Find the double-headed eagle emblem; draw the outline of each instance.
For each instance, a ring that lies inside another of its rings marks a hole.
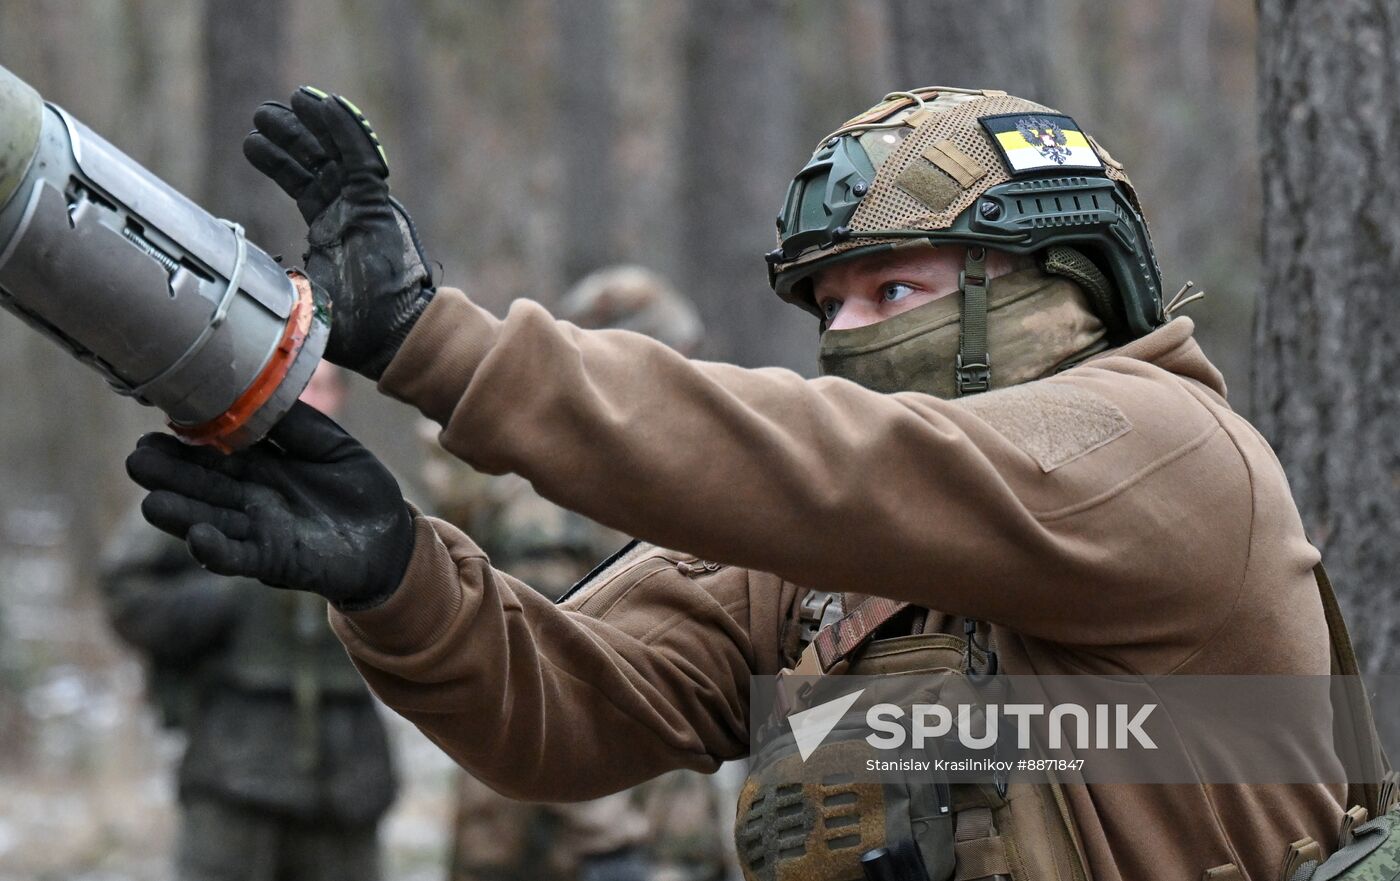
[[[1035,147],[1040,154],[1046,159],[1062,165],[1071,157],[1071,150],[1066,146],[1067,140],[1065,133],[1053,120],[1042,117],[1029,116],[1016,119],[1016,128],[1028,144]]]

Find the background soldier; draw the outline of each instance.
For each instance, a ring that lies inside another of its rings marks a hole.
[[[695,881],[725,877],[725,860],[715,788],[710,776],[680,771],[625,792],[586,802],[553,805],[518,802],[504,797],[465,773],[460,775],[453,835],[451,881],[532,881],[541,877],[621,880],[649,878],[659,881]],[[624,545],[628,537],[541,499],[519,475],[486,476],[445,453],[436,442],[437,426],[425,420],[421,425],[426,453],[423,477],[437,514],[472,534],[498,563],[551,599],[558,599],[596,564]],[[619,265],[588,275],[563,298],[556,312],[563,319],[583,327],[623,329],[643,333],[689,356],[699,348],[703,329],[695,308],[657,274],[639,267]]]
[[[396,787],[385,731],[369,692],[325,622],[325,602],[314,595],[270,591],[252,580],[217,576],[199,567],[180,541],[133,517],[104,558],[102,584],[114,628],[149,661],[150,691],[165,725],[184,729],[189,741],[178,772],[180,823],[176,868],[179,881],[371,881],[380,877],[377,826],[394,797]],[[339,369],[323,363],[301,398],[328,415],[339,411],[346,390]]]

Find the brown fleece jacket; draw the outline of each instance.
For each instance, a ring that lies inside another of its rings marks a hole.
[[[1307,542],[1280,465],[1261,436],[1226,404],[1222,379],[1195,343],[1188,318],[1049,379],[959,401],[872,392],[843,380],[688,360],[644,337],[620,331],[582,331],[521,300],[499,321],[454,290],[441,290],[385,373],[380,388],[443,424],[442,446],[483,471],[523,474],[545,497],[646,541],[560,608],[493,567],[471,540],[444,522],[419,516],[413,560],[397,593],[376,609],[332,616],[334,626],[374,690],[474,773],[509,795],[539,799],[578,799],[613,791],[677,766],[707,770],[746,751],[749,677],[788,665],[798,588],[877,594],[991,622],[1007,673],[1327,674],[1330,651]],[[1070,786],[1069,797],[1092,874],[1099,881],[1198,878],[1205,868],[1235,861],[1250,880],[1273,881],[1288,841],[1308,835],[1333,848],[1341,808],[1340,786]]]

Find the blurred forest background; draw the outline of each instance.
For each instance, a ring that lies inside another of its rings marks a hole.
[[[551,304],[585,272],[624,260],[659,270],[695,299],[711,330],[705,357],[814,372],[815,323],[770,294],[762,259],[786,185],[824,134],[892,89],[935,84],[1001,88],[1069,112],[1127,165],[1146,207],[1169,294],[1190,278],[1210,293],[1192,312],[1208,355],[1225,371],[1236,407],[1249,410],[1253,301],[1260,284],[1260,143],[1256,121],[1256,6],[1251,0],[966,0],[202,0],[6,0],[0,7],[0,62],[213,212],[241,221],[267,250],[298,259],[302,226],[290,202],[243,161],[239,146],[257,104],[309,82],[353,97],[386,143],[395,192],[412,211],[446,282],[498,312],[519,296]],[[176,750],[142,706],[140,670],[107,632],[92,584],[96,551],[137,497],[120,464],[138,435],[160,424],[18,321],[0,315],[0,790],[0,879],[160,877],[169,831],[169,787],[162,773]],[[390,826],[395,878],[437,877],[444,820],[443,761],[410,730],[399,730],[412,784]],[[411,413],[359,382],[346,424],[389,462],[412,492],[421,455]]]

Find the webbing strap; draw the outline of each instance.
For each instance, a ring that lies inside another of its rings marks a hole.
[[[1319,562],[1313,570],[1319,588],[1331,645],[1334,674],[1355,676],[1359,674],[1359,665],[1336,595],[1323,565]]]
[[[882,597],[869,597],[833,624],[818,632],[812,643],[822,673],[832,672],[833,667],[844,662],[871,639],[878,629],[910,605],[906,602],[897,601]]]
[[[1369,818],[1368,809],[1360,805],[1352,805],[1344,814],[1340,825],[1337,849],[1339,850],[1351,843],[1355,836],[1355,828],[1366,823]]]
[[[993,836],[965,841],[954,841],[955,865],[954,881],[967,881],[998,876],[1010,877],[1012,873],[1006,854],[1005,844],[1000,836]]]
[[[1005,843],[997,833],[994,823],[992,810],[985,806],[965,807],[955,813],[954,849],[955,863],[954,881],[970,881],[997,876],[1010,877],[1011,871]]]
[[[1309,835],[1293,842],[1288,846],[1279,877],[1279,881],[1299,881],[1310,878],[1325,857],[1321,845]]]
[[[956,812],[955,817],[955,841],[961,842],[989,838],[994,831],[993,824],[993,813],[989,807],[982,806],[965,808]]]
[[[1336,595],[1323,565],[1320,561],[1313,570],[1321,597],[1331,648],[1333,674],[1348,677],[1346,690],[1347,718],[1339,721],[1348,726],[1340,745],[1344,749],[1354,749],[1356,761],[1366,763],[1365,767],[1377,773],[1366,775],[1375,778],[1376,782],[1353,783],[1348,786],[1348,804],[1361,804],[1374,817],[1384,813],[1385,806],[1381,804],[1382,778],[1391,768],[1377,734],[1369,698],[1361,681],[1358,661]]]
[[[987,339],[987,305],[986,250],[979,246],[972,246],[967,249],[964,268],[960,281],[962,295],[960,345],[955,365],[956,390],[959,396],[987,391],[990,387],[990,364]]]

